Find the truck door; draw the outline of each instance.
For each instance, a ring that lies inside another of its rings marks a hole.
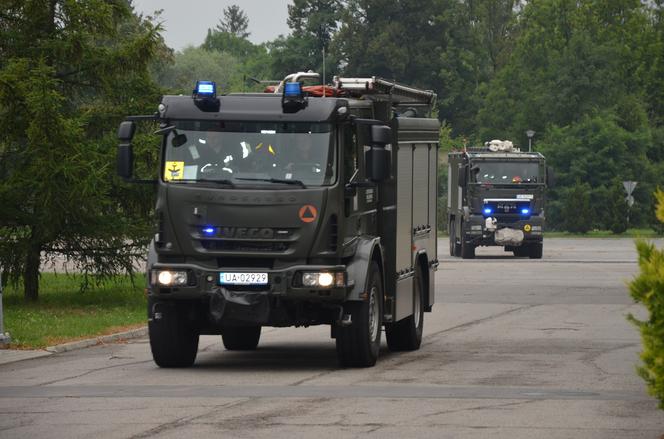
[[[376,235],[376,218],[377,192],[375,187],[369,187],[353,186],[353,183],[359,183],[366,182],[365,165],[365,152],[369,147],[369,125],[349,125],[344,126],[343,164],[344,170],[344,183],[347,187],[344,203],[344,211],[346,219],[345,240],[362,233],[372,235]]]

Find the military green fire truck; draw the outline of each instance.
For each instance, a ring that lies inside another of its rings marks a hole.
[[[544,206],[546,188],[553,176],[546,166],[544,157],[539,152],[522,152],[509,141],[492,140],[483,147],[448,153],[448,226],[450,255],[466,259],[475,257],[475,249],[479,246],[502,246],[516,256],[525,256],[539,260],[543,255]]]
[[[164,96],[155,115],[129,117],[119,126],[118,174],[130,182],[133,178],[132,138],[139,120],[159,123],[161,172],[157,181],[156,229],[147,259],[149,339],[154,360],[160,367],[186,367],[195,363],[200,335],[220,335],[227,350],[251,350],[257,348],[262,327],[330,325],[340,365],[347,367],[366,367],[376,364],[383,326],[390,350],[418,350],[422,339],[423,313],[431,310],[435,300],[433,275],[437,267],[436,202],[439,121],[429,116],[436,94],[378,78],[335,78],[332,85],[305,86],[305,81],[316,81],[318,74],[301,72],[289,76],[267,92],[218,95],[214,82],[199,81],[191,96]]]

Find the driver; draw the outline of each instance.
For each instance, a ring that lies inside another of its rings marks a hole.
[[[199,166],[199,171],[201,175],[205,175],[227,173],[232,174],[232,167],[234,158],[237,159],[238,154],[230,154],[228,148],[224,148],[223,137],[223,132],[217,131],[207,131],[205,142],[200,142],[197,148],[191,151],[193,158]]]
[[[303,136],[298,139],[294,149],[293,147],[294,156],[291,157],[291,161],[283,167],[288,176],[293,174],[293,172],[315,174],[322,172],[321,166],[318,162],[318,158],[314,157],[313,145],[312,139],[308,136]]]

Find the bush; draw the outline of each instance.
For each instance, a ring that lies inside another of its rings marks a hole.
[[[627,230],[630,211],[629,207],[625,199],[625,194],[621,181],[615,181],[608,191],[607,203],[607,215],[606,222],[607,228],[615,234],[622,234]]]
[[[578,179],[573,187],[568,189],[562,203],[562,217],[565,219],[563,225],[565,230],[574,233],[580,233],[585,234],[592,228],[593,220],[593,215],[590,203],[590,195],[591,189],[588,183],[581,183]]]
[[[641,321],[630,315],[630,319],[639,327],[642,336],[643,348],[641,355],[643,365],[638,368],[639,375],[645,380],[652,395],[658,398],[660,402],[659,407],[664,410],[664,249],[659,250],[651,243],[640,240],[636,243],[639,255],[640,274],[630,283],[630,292],[635,301],[644,305],[650,314],[648,320]],[[656,196],[658,200],[657,216],[660,221],[664,223],[664,192],[658,190]]]

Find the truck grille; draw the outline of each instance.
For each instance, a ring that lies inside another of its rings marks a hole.
[[[201,240],[200,242],[202,247],[206,250],[211,251],[233,251],[256,252],[284,252],[288,250],[290,246],[289,243],[283,242],[271,242],[252,241],[230,240]]]

